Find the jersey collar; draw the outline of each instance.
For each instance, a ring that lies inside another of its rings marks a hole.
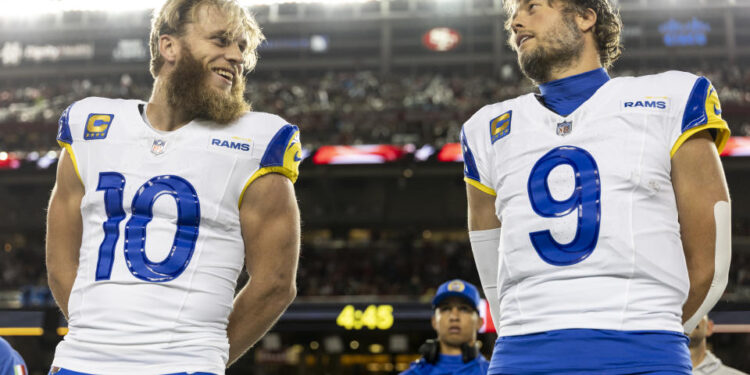
[[[603,68],[599,68],[588,72],[544,83],[539,86],[542,101],[545,106],[554,112],[562,116],[567,116],[577,109],[587,100],[592,97],[598,89],[611,79]]]

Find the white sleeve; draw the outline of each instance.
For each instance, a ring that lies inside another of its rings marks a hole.
[[[495,229],[476,231],[470,231],[469,235],[473,254],[479,275],[482,287],[490,307],[491,316],[496,328],[499,327],[498,323],[500,315],[499,298],[497,291],[497,282],[499,262],[500,227]]]
[[[715,259],[714,260],[714,274],[711,285],[706,297],[698,309],[683,325],[684,332],[689,333],[693,331],[703,317],[711,310],[721,297],[725,289],[728,282],[728,274],[730,266],[731,254],[731,217],[730,204],[725,201],[720,201],[715,204],[714,209],[716,232]]]
[[[484,126],[482,111],[481,110],[471,118],[464,124],[461,134],[461,145],[464,161],[464,178],[465,182],[473,186],[481,191],[493,196],[497,195],[493,187],[491,175],[491,165],[489,151],[491,150],[489,140],[490,125]],[[487,134],[482,131],[486,130]]]

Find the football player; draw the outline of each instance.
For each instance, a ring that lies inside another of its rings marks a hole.
[[[154,15],[150,38],[153,91],[149,102],[91,97],[73,103],[61,116],[57,139],[63,148],[48,211],[47,260],[49,283],[59,307],[68,320],[69,332],[56,350],[52,373],[161,374],[190,373],[221,374],[270,328],[296,295],[295,278],[299,252],[300,222],[293,184],[297,177],[301,149],[297,127],[272,114],[252,112],[243,98],[245,73],[256,65],[256,48],[264,38],[255,20],[234,0],[169,0]],[[251,279],[235,298],[236,281],[244,265]]]
[[[620,17],[606,0],[505,0],[510,45],[516,51],[521,71],[538,86],[540,92],[485,106],[464,124],[462,133],[472,249],[499,334],[488,374],[691,374],[691,364],[686,335],[718,300],[726,286],[730,255],[730,213],[729,196],[719,154],[729,135],[715,88],[706,78],[676,70],[651,76],[610,78],[606,70],[620,55]]]

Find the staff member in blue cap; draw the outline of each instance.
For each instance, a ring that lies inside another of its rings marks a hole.
[[[0,375],[26,375],[28,374],[26,366],[24,361],[21,357],[10,345],[7,341],[0,337]]]
[[[410,368],[400,375],[486,375],[490,363],[479,353],[477,342],[477,332],[482,323],[479,313],[480,296],[477,288],[469,282],[458,279],[442,283],[432,301],[434,312],[431,322],[437,334],[437,340],[427,340],[419,350],[423,357],[412,364]]]

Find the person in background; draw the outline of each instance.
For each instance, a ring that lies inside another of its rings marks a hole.
[[[714,323],[705,315],[701,320],[696,328],[689,335],[690,341],[689,346],[693,368],[693,374],[698,375],[747,375],[747,374],[723,364],[721,360],[714,355],[707,347],[707,338],[713,334]]]
[[[0,337],[0,375],[28,375],[26,365],[23,359],[10,345],[7,341]]]
[[[482,319],[479,315],[479,306],[480,300],[479,293],[476,287],[470,283],[456,278],[440,285],[432,302],[434,312],[431,322],[437,334],[437,339],[427,340],[420,348],[421,358],[413,363],[409,369],[400,374],[405,375],[486,375],[490,363],[478,352],[477,333],[482,324]]]

